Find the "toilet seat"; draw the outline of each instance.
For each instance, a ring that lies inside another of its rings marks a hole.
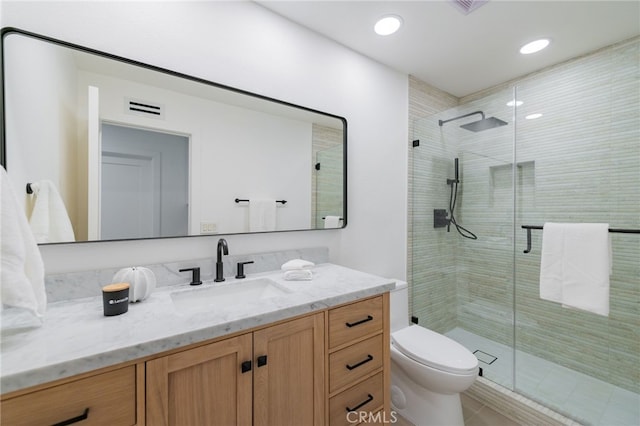
[[[450,373],[457,374],[476,374],[478,367],[478,360],[468,349],[448,337],[419,326],[409,326],[392,333],[391,337],[392,343],[396,348],[408,357],[419,363]]]

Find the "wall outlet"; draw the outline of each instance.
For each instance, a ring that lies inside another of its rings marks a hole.
[[[201,222],[200,227],[200,233],[203,234],[213,234],[217,233],[217,224],[212,222]]]

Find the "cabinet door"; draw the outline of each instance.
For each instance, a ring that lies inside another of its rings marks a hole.
[[[324,312],[254,332],[254,426],[277,425],[281,426],[292,425],[322,425],[324,416]]]
[[[242,372],[242,363],[252,359],[252,340],[251,333],[217,342],[147,362],[146,378],[147,392],[147,425],[155,425],[179,426],[186,425],[252,425],[252,371]]]

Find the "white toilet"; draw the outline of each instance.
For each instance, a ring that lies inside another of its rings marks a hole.
[[[443,335],[416,325],[408,325],[408,287],[406,282],[396,281],[396,289],[391,291],[391,379],[392,384],[391,395],[392,409],[403,417],[417,426],[460,426],[464,425],[460,394],[471,386],[478,375],[478,360],[470,351],[460,344]]]

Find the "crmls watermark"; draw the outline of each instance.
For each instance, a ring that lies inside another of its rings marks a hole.
[[[394,410],[389,413],[382,411],[374,413],[366,411],[351,411],[346,414],[346,418],[349,423],[356,424],[365,424],[369,423],[378,424],[395,424],[398,420],[397,414]]]

